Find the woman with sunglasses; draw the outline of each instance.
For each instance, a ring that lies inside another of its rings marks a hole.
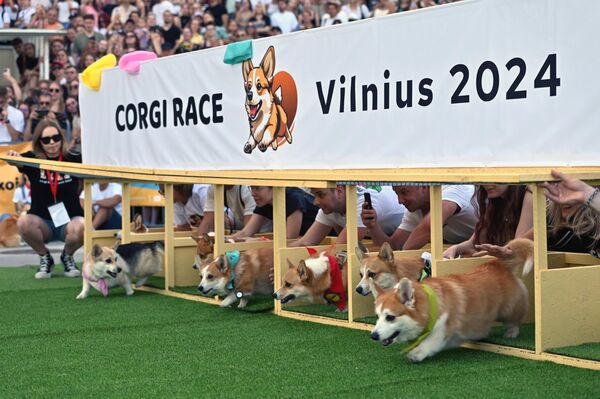
[[[50,241],[59,240],[66,242],[60,258],[64,267],[64,275],[68,277],[79,277],[80,273],[73,258],[73,253],[83,245],[84,227],[83,211],[79,202],[79,179],[73,176],[53,171],[48,171],[32,166],[17,166],[20,171],[26,174],[29,179],[31,187],[31,208],[27,214],[20,217],[18,221],[19,234],[40,255],[40,268],[35,275],[36,279],[50,278],[54,265],[54,259],[44,244]],[[32,145],[33,150],[22,154],[10,150],[8,155],[28,158],[43,159],[66,162],[81,163],[81,155],[78,147],[68,148],[64,132],[56,121],[42,120],[37,126],[33,134]]]

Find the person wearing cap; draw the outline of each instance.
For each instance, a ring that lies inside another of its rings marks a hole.
[[[4,143],[21,141],[25,123],[23,113],[18,109],[13,107],[8,103],[7,90],[6,86],[0,86],[0,143]]]
[[[335,24],[344,23],[348,22],[348,17],[345,12],[341,10],[341,4],[339,0],[328,0],[326,4],[326,13],[322,17],[321,26],[330,26]]]

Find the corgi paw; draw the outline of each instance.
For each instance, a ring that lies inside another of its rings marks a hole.
[[[223,301],[218,305],[222,308],[225,308],[230,306],[230,303]]]
[[[86,294],[82,292],[83,293],[81,293],[75,298],[78,299],[84,299],[88,296]]]
[[[509,338],[511,339],[516,338],[519,336],[520,330],[519,326],[509,326],[505,331],[503,335],[504,338]]]
[[[408,360],[414,363],[417,363],[423,361],[427,356],[425,352],[419,348],[417,347],[409,352],[407,355]]]
[[[247,304],[248,300],[247,298],[242,298],[239,303],[237,307],[240,308],[245,308]]]
[[[261,152],[265,152],[267,150],[268,146],[269,145],[262,142],[260,143],[259,143],[257,147],[258,147],[258,148]]]
[[[250,143],[246,143],[243,149],[244,153],[251,154],[253,149],[252,145]]]

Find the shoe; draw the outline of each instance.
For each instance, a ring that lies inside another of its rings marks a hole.
[[[77,267],[72,255],[68,255],[63,251],[60,257],[62,263],[64,267],[64,275],[67,277],[77,277],[81,276],[81,274]]]
[[[35,275],[35,279],[43,279],[51,277],[52,270],[54,266],[54,260],[51,254],[48,252],[44,255],[40,256],[40,267]]]

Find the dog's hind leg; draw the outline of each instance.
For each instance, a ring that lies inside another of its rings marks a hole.
[[[138,288],[144,285],[149,277],[148,275],[137,280],[135,285],[137,289]]]

